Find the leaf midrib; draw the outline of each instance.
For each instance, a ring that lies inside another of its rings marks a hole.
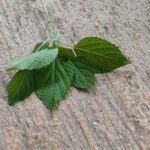
[[[106,57],[105,58],[113,60],[117,62],[121,62],[120,61],[116,61],[118,60],[112,58],[98,53],[94,53],[90,51],[90,52],[80,48],[76,48],[74,49],[80,50],[84,52],[86,52],[90,54],[91,53],[95,55],[98,55],[102,57]]]

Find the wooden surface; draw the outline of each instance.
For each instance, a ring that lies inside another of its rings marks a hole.
[[[100,36],[117,44],[127,56],[131,57],[132,64],[116,70],[111,73],[96,75],[97,80],[95,89],[85,93],[72,88],[66,100],[61,103],[58,109],[51,114],[34,94],[23,102],[19,103],[13,107],[9,107],[6,101],[6,93],[5,88],[12,74],[3,70],[0,74],[0,150],[141,150],[150,150],[150,42],[150,4],[149,0],[87,0],[44,0],[46,6],[50,15],[54,17],[55,22],[63,36],[62,40],[71,44],[86,36],[93,35]],[[47,37],[46,21],[43,8],[39,0],[0,0],[0,68],[5,67],[14,57],[30,53],[34,45]]]

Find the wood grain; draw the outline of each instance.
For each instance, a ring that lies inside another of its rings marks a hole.
[[[72,88],[68,96],[52,114],[48,111],[42,103],[34,94],[23,102],[17,104],[13,107],[9,107],[6,101],[6,95],[5,88],[13,73],[4,71],[0,73],[0,150],[141,150],[150,150],[150,57],[150,20],[150,4],[148,0],[134,0],[130,1],[114,0],[89,0],[85,1],[81,0],[44,0],[45,4],[49,12],[49,15],[53,17],[56,24],[63,36],[62,41],[67,42],[71,44],[86,36],[94,35],[102,37],[115,43],[121,48],[125,55],[129,56],[132,61],[132,64],[116,70],[111,73],[95,75],[97,80],[95,89],[85,93]],[[0,68],[4,68],[11,60],[17,56],[24,55],[30,53],[33,48],[34,44],[43,40],[48,36],[47,25],[47,20],[44,15],[45,11],[42,6],[39,0],[0,0]]]

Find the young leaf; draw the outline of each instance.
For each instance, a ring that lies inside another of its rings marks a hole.
[[[59,40],[61,36],[62,35],[58,32],[56,31],[51,34],[53,35],[51,35],[49,40],[48,40],[50,44],[53,44],[54,42]]]
[[[61,35],[60,34],[59,32],[53,32],[51,36],[49,36],[49,38],[46,41],[40,43],[38,43],[35,46],[33,50],[33,52],[39,51],[47,48],[48,49],[49,48],[49,44],[52,45],[54,41],[55,42],[55,41],[58,41]],[[50,43],[48,44],[48,43]]]
[[[16,102],[24,100],[27,97],[33,92],[34,88],[34,82],[33,75],[31,71],[20,71],[15,74],[10,82],[7,87],[8,99],[9,105],[14,105]]]
[[[72,80],[73,76],[73,71],[69,65],[71,64],[63,62],[58,58],[56,58],[53,62],[53,63],[46,67],[36,71],[35,74],[35,85],[36,93],[37,95],[50,110],[54,110],[53,109],[57,103],[63,99],[66,95],[68,90],[69,90]]]
[[[86,58],[90,65],[96,68],[97,70],[97,72],[99,72],[103,73],[111,71],[117,68],[130,63],[130,62],[121,52],[118,47],[117,47],[113,44],[105,40],[101,39],[97,37],[89,37],[83,39],[76,45],[75,45],[74,49],[78,56],[82,56],[82,57]]]
[[[82,62],[79,58],[75,59],[70,61],[71,67],[74,71],[73,83],[72,83],[75,87],[84,89],[88,89],[92,88],[95,84],[95,77],[93,72],[92,71],[91,67],[90,67]]]
[[[76,56],[72,49],[63,47],[58,47],[59,51],[59,56],[63,58],[72,59],[76,58]]]
[[[33,51],[33,53],[39,51],[43,50],[44,49],[49,49],[49,47],[48,43],[44,43],[40,42],[42,43],[37,43],[34,48]]]
[[[59,51],[59,56],[66,59],[67,57],[67,59],[71,59],[76,58],[76,54],[73,49],[74,48],[67,48],[63,46],[65,45],[69,47],[71,46],[69,46],[68,45],[61,43],[63,42],[55,41],[54,44],[54,46],[58,47]]]
[[[26,56],[19,57],[12,61],[8,69],[10,70],[14,69],[15,70],[29,70],[38,69],[44,67],[45,67],[51,63],[56,57],[58,53],[58,48],[53,48],[49,49],[45,49],[31,54]]]

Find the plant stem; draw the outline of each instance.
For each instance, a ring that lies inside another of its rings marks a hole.
[[[50,34],[54,32],[58,32],[60,35],[60,33],[56,26],[54,22],[54,19],[51,17],[50,16],[46,6],[45,5],[44,1],[42,0],[40,0],[40,2],[43,7],[45,12],[45,16],[48,21],[47,20],[48,29]]]

